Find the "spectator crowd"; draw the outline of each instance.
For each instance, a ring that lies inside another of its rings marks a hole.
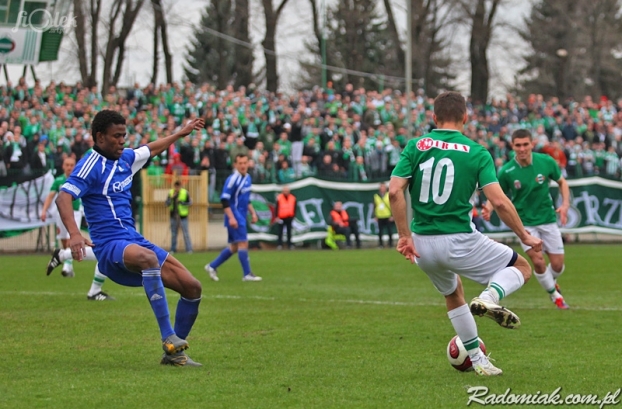
[[[288,95],[258,91],[253,84],[237,89],[216,90],[211,85],[177,84],[134,86],[127,89],[110,88],[105,96],[96,88],[52,82],[45,87],[38,81],[31,87],[21,78],[19,84],[0,85],[0,177],[53,170],[60,175],[63,158],[73,154],[78,161],[94,143],[89,131],[93,115],[101,109],[117,109],[127,120],[127,146],[133,148],[174,132],[186,118],[204,117],[206,125],[202,131],[182,140],[150,164],[148,172],[155,175],[178,173],[193,174],[208,170],[211,181],[210,198],[214,197],[230,171],[233,158],[240,153],[248,154],[254,183],[287,183],[309,176],[332,180],[359,182],[387,180],[407,141],[407,114],[411,115],[414,138],[433,129],[433,96],[426,96],[422,89],[416,92],[408,109],[405,95],[395,90],[378,91],[355,88],[350,84],[338,92],[329,83],[326,89],[317,88]],[[464,130],[465,135],[486,147],[493,157],[498,168],[513,157],[509,138],[514,130],[524,128],[532,132],[536,149],[554,157],[568,178],[597,175],[620,180],[622,145],[622,100],[615,101],[605,98],[560,101],[556,98],[545,99],[540,95],[531,95],[525,100],[509,94],[505,100],[492,100],[485,105],[477,106],[468,101],[469,118]]]

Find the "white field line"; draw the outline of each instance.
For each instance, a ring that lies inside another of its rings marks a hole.
[[[292,299],[271,297],[209,294],[203,294],[202,298],[207,299],[257,300],[266,301],[289,301],[321,304],[326,303],[360,304],[367,305],[400,306],[411,307],[425,307],[429,306],[442,307],[446,306],[444,302],[410,302],[375,300],[349,299],[312,299],[304,298]],[[56,296],[79,297],[84,297],[87,293],[65,292],[39,291],[0,291],[0,295],[23,296]],[[622,311],[622,306],[610,307],[590,307],[571,305],[571,310],[594,311]],[[528,309],[543,310],[554,309],[553,306],[533,305],[523,304],[518,303],[511,306],[514,309]],[[145,293],[123,292],[121,296],[145,297]]]

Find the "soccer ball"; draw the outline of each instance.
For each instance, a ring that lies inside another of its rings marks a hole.
[[[472,363],[468,354],[460,339],[457,335],[452,338],[448,344],[447,349],[447,357],[451,365],[456,369],[463,372],[468,371],[472,371]],[[479,346],[482,352],[486,355],[486,348],[484,343],[481,338],[478,338],[479,342]]]

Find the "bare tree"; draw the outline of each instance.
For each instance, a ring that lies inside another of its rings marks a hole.
[[[101,0],[89,0],[88,7],[85,0],[73,0],[73,5],[76,24],[74,34],[76,39],[78,62],[81,79],[85,86],[90,87],[97,85],[98,42],[98,29],[101,10]],[[90,24],[90,54],[86,46],[87,42],[87,28]],[[86,21],[88,16],[91,21]]]
[[[254,60],[252,48],[237,43],[234,50],[235,56],[235,68],[236,76],[235,81],[236,85],[248,85],[253,82],[253,74],[252,69]],[[236,0],[234,12],[234,29],[233,33],[236,39],[246,42],[250,42],[249,25],[249,0]]]
[[[76,19],[76,26],[74,31],[76,39],[78,62],[81,77],[84,84],[89,87],[98,85],[98,64],[103,57],[102,91],[104,95],[108,90],[109,85],[116,85],[119,80],[124,62],[126,42],[139,12],[145,0],[114,0],[110,7],[107,21],[102,21],[102,0],[80,0],[73,0],[74,12]],[[100,38],[99,34],[100,24],[107,29],[107,42],[102,54],[99,44]],[[90,50],[86,45],[88,40],[90,36]],[[121,27],[117,31],[117,24],[120,19]],[[87,28],[90,24],[90,31],[87,35]],[[91,18],[87,22],[87,16]]]
[[[162,50],[164,57],[166,76],[166,83],[173,83],[172,64],[172,56],[169,47],[168,33],[167,30],[168,25],[166,20],[162,2],[161,0],[151,0],[151,3],[154,14],[154,40],[153,72],[151,82],[156,84],[159,61],[158,57],[159,43],[160,38],[162,42]]]
[[[400,39],[391,5],[389,0],[383,0],[387,15],[388,30],[393,39],[394,44],[398,45],[396,49],[398,69],[403,72],[405,65],[405,53],[403,48],[402,48]]]
[[[276,92],[278,88],[278,83],[277,60],[275,43],[276,29],[279,18],[288,0],[282,0],[276,9],[273,8],[272,0],[262,0],[264,10],[266,29],[264,38],[262,42],[264,49],[264,54],[266,62],[266,86],[269,91]]]
[[[470,25],[470,40],[469,47],[471,70],[471,96],[473,100],[481,103],[485,103],[488,96],[490,73],[488,59],[488,50],[492,36],[496,23],[497,11],[502,0],[461,0],[462,11],[466,22]]]
[[[74,34],[76,38],[77,46],[78,64],[82,82],[87,87],[91,87],[90,81],[89,66],[87,61],[86,46],[86,23],[85,21],[86,17],[83,8],[82,0],[74,0],[73,3],[74,13],[76,24]]]

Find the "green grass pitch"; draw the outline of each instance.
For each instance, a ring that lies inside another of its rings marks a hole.
[[[240,265],[235,257],[219,269],[221,282],[211,282],[202,268],[216,253],[177,256],[203,283],[203,299],[198,320],[189,338],[189,356],[205,365],[201,368],[177,368],[158,365],[161,353],[158,328],[142,289],[122,287],[108,281],[103,288],[118,299],[113,302],[91,302],[86,300],[94,263],[75,263],[76,279],[61,278],[59,268],[49,278],[44,274],[48,256],[0,256],[0,272],[0,408],[452,408],[466,406],[468,386],[485,386],[498,395],[511,388],[513,393],[549,393],[562,386],[561,394],[605,394],[621,387],[619,346],[622,305],[620,246],[605,245],[573,245],[566,248],[566,272],[559,281],[571,311],[558,311],[534,279],[503,302],[520,316],[523,326],[518,330],[503,329],[490,320],[476,317],[480,334],[504,375],[488,379],[454,370],[446,360],[446,345],[454,334],[442,299],[422,271],[406,262],[394,250],[251,252],[251,266],[265,281],[258,283],[242,282]],[[467,301],[478,294],[483,287],[471,282],[464,282]],[[167,292],[173,317],[178,296]]]

